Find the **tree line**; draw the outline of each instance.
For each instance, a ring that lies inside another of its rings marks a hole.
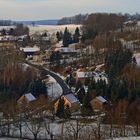
[[[0,26],[11,26],[12,25],[12,21],[10,20],[0,20]]]
[[[72,24],[82,24],[85,19],[87,18],[88,14],[82,15],[83,14],[79,14],[71,17],[65,17],[61,19],[58,21],[58,25]]]

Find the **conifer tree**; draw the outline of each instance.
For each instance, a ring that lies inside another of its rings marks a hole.
[[[75,29],[75,33],[73,37],[73,41],[74,43],[78,43],[79,42],[80,32],[79,28],[78,27]]]
[[[63,43],[64,47],[68,47],[68,45],[72,43],[72,40],[71,35],[66,26],[64,33],[63,39]]]
[[[61,36],[59,31],[57,31],[56,36],[56,37],[59,43],[60,40],[61,42]]]
[[[65,116],[66,120],[68,118],[70,118],[71,114],[70,108],[69,105],[67,105],[64,111]]]
[[[115,50],[113,50],[109,53],[108,54],[105,61],[106,67],[106,71],[110,79],[111,77],[111,79],[114,78],[119,75],[121,71],[126,65],[127,64],[131,62],[132,58],[132,53],[131,51],[127,49],[122,49],[124,48],[120,47]]]
[[[64,118],[65,114],[65,113],[64,109],[65,111],[64,104],[65,102],[63,98],[60,97],[58,104],[57,111],[56,112],[56,116],[58,116],[60,118]]]
[[[90,93],[86,94],[83,100],[83,104],[81,110],[83,116],[87,116],[92,114],[92,109],[90,104],[91,98],[89,94]]]

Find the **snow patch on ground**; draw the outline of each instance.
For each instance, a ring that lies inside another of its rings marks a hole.
[[[140,66],[140,53],[137,53],[133,55],[135,56],[137,63],[137,65]]]
[[[120,138],[113,138],[113,140],[140,140],[140,137],[122,137]],[[110,140],[112,139],[107,139]]]
[[[30,34],[33,34],[37,32],[39,33],[43,33],[45,31],[49,32],[51,34],[56,33],[56,31],[60,31],[64,32],[65,28],[67,27],[71,33],[75,33],[74,32],[77,26],[79,28],[83,25],[68,24],[70,25],[38,25],[32,26],[30,25],[28,26],[30,31]],[[0,26],[0,30],[5,29],[15,28],[15,26]]]
[[[3,137],[5,138],[0,138],[0,140],[21,140],[18,138],[11,138]]]
[[[140,57],[138,58],[136,58],[137,64],[139,67],[140,65]]]
[[[53,77],[49,76],[49,79],[47,83],[47,87],[48,95],[53,99],[60,96],[63,92],[61,87],[56,81]]]

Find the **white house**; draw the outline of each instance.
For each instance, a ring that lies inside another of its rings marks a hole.
[[[24,48],[19,49],[22,51],[23,51],[24,54],[27,59],[29,58],[33,58],[33,60],[37,62],[38,61],[40,61],[40,48],[36,46],[32,47],[28,46]]]

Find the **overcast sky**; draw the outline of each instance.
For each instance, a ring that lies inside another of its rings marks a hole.
[[[81,14],[96,12],[115,12],[130,13],[134,13],[139,12],[140,14],[140,0],[0,0],[0,19],[4,19],[23,20],[28,20],[47,19],[58,19],[62,17],[68,16],[72,16],[76,14],[83,13]]]

